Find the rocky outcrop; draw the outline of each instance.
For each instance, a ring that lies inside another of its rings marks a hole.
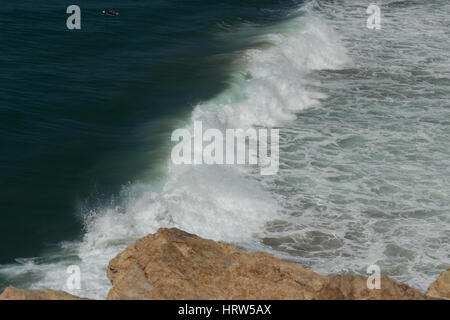
[[[441,274],[437,280],[431,284],[426,293],[429,296],[434,298],[445,299],[450,300],[450,268],[449,268]]]
[[[425,299],[424,295],[406,285],[385,277],[381,278],[381,289],[369,290],[366,285],[367,279],[363,277],[346,275],[329,278],[318,274],[299,265],[282,261],[266,253],[251,253],[239,250],[229,244],[204,239],[177,229],[160,229],[157,233],[138,240],[110,262],[107,274],[113,286],[108,295],[108,299],[309,299]]]
[[[107,274],[113,285],[108,295],[108,299],[312,299],[320,292],[327,283],[327,277],[319,275],[298,265],[281,261],[268,254],[262,253],[255,254],[239,250],[228,244],[204,239],[177,229],[160,229],[156,234],[147,236],[137,241],[110,262]]]
[[[174,228],[169,229],[163,228],[154,233],[138,240],[124,251],[111,260],[106,272],[112,284],[107,299],[135,299],[252,299],[263,300],[267,299],[350,300],[365,300],[374,299],[379,300],[404,299],[413,300],[433,298],[450,299],[450,269],[445,272],[429,288],[426,296],[405,284],[397,282],[387,277],[381,277],[381,288],[369,290],[367,286],[367,278],[350,275],[340,275],[329,277],[320,275],[297,264],[282,261],[266,253],[252,253],[240,250],[229,244],[207,240]],[[0,300],[72,300],[83,299],[62,291],[46,290],[25,290],[9,287],[0,296]]]
[[[29,290],[19,289],[11,286],[6,288],[0,296],[0,300],[90,300],[86,298],[82,298],[75,296],[63,291],[58,291],[49,289],[41,290]]]

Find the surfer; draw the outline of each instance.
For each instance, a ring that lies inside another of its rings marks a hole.
[[[103,9],[102,14],[112,16],[118,16],[119,14],[119,12],[118,11],[110,10],[104,10]]]

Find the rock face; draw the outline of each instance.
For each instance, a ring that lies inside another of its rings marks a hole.
[[[231,245],[204,239],[177,229],[160,229],[156,234],[147,236],[137,241],[110,262],[107,274],[113,285],[108,295],[108,299],[311,299],[317,295],[327,283],[327,278],[319,275],[298,265],[283,262],[265,253],[254,254],[238,250]]]
[[[0,300],[90,300],[86,298],[81,298],[70,294],[63,291],[58,291],[49,289],[41,290],[27,290],[19,289],[11,286],[6,288],[0,296]]]
[[[327,285],[316,298],[322,300],[422,300],[426,298],[423,294],[405,284],[397,282],[387,277],[383,276],[381,278],[381,288],[371,290],[367,288],[367,278],[359,276],[347,275],[340,275],[329,278]]]
[[[110,262],[107,274],[113,285],[108,295],[108,299],[425,299],[424,295],[408,286],[385,277],[381,281],[381,289],[369,290],[366,285],[367,278],[347,275],[328,278],[306,269],[299,265],[282,261],[266,253],[251,253],[239,250],[228,244],[204,239],[174,228],[172,229],[160,229],[156,234],[146,236],[127,248]]]
[[[429,296],[434,298],[445,299],[450,300],[450,268],[449,268],[441,274],[439,278],[434,282],[431,284],[426,293]]]

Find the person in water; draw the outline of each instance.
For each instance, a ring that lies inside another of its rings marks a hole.
[[[106,15],[117,16],[119,15],[119,12],[111,10],[104,10],[103,9],[102,14]]]

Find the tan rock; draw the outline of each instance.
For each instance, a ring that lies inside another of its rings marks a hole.
[[[368,289],[367,284],[367,278],[359,276],[347,275],[336,275],[338,276],[331,277],[327,286],[322,291],[317,298],[323,300],[421,300],[425,299],[425,296],[416,290],[402,283],[397,282],[383,275],[380,280],[380,289]]]
[[[232,245],[204,239],[177,229],[160,229],[157,233],[140,239],[110,261],[107,274],[113,286],[108,295],[108,299],[424,299],[424,295],[404,284],[399,283],[386,277],[382,277],[380,290],[369,290],[366,286],[366,278],[355,276],[338,276],[330,278],[318,274],[299,265],[282,261],[266,253],[251,253],[236,249]]]
[[[86,298],[82,298],[75,296],[63,291],[58,291],[49,289],[41,290],[31,290],[19,289],[11,286],[6,288],[0,296],[0,300],[90,300]]]
[[[434,298],[445,299],[450,300],[450,268],[449,268],[441,274],[437,280],[431,284],[429,288],[427,289],[426,294],[427,295]]]
[[[156,234],[147,236],[138,240],[110,262],[107,274],[113,285],[108,295],[108,299],[313,299],[327,282],[327,278],[317,274],[298,265],[281,261],[270,255],[263,253],[251,253],[239,250],[228,244],[203,239],[195,235],[174,228],[172,229],[160,229]]]

